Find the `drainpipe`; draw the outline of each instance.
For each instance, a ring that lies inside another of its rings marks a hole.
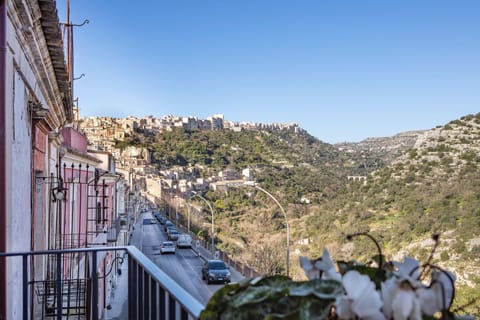
[[[7,17],[6,10],[6,0],[0,0],[0,178],[0,205],[0,230],[7,230],[6,219],[7,221],[6,212],[7,207],[6,198],[6,185],[7,181],[6,160],[7,143],[6,130],[7,127],[6,122],[6,56],[7,52],[6,21]],[[0,260],[0,319],[6,319],[6,314],[7,310],[6,305],[6,299],[7,295],[6,288],[7,284],[6,273],[6,258]],[[6,252],[6,232],[0,232],[0,252]]]

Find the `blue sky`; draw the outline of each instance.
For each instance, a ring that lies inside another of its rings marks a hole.
[[[480,1],[474,0],[329,0],[144,0],[140,1],[114,0],[71,0],[72,22],[78,24],[89,18],[91,24],[75,29],[75,76],[85,73],[85,77],[75,81],[75,95],[79,100],[82,116],[109,116],[116,117],[153,115],[158,117],[168,114],[204,118],[222,112],[227,120],[264,122],[295,122],[324,142],[360,141],[368,137],[390,136],[403,131],[429,129],[468,114],[480,113]],[[57,0],[60,20],[64,22],[65,0]]]

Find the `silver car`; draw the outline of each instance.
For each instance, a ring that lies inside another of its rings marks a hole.
[[[170,241],[164,241],[160,246],[160,253],[162,254],[167,253],[171,253],[175,254],[176,250],[176,248],[174,242]]]
[[[180,234],[177,229],[170,229],[168,232],[167,236],[168,240],[178,240],[179,234]]]

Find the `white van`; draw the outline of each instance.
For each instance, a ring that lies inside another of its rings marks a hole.
[[[191,248],[192,244],[192,239],[190,235],[186,234],[181,234],[178,236],[177,243],[177,247],[179,248],[183,247],[184,248]]]

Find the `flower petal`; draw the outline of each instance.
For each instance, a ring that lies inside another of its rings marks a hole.
[[[315,262],[315,267],[325,272],[326,271],[332,268],[334,268],[334,265],[330,257],[328,250],[325,248],[323,252],[323,253],[322,257]]]
[[[392,304],[393,316],[393,320],[404,320],[408,319],[413,320],[422,320],[419,301],[416,296],[414,291],[410,289],[405,289],[399,288],[396,292],[394,296]]]
[[[334,267],[324,272],[324,274],[323,274],[325,279],[328,279],[340,281],[342,280],[341,274],[336,271]]]
[[[396,320],[406,320],[409,316],[413,309],[413,291],[402,290],[397,290],[393,298],[392,305],[393,318]]]
[[[418,279],[419,275],[419,262],[415,259],[409,257],[405,257],[403,263],[395,262],[393,262],[394,264],[398,269],[398,273],[401,278],[409,278]]]
[[[342,279],[342,283],[344,287],[347,292],[347,295],[350,299],[355,300],[359,297],[366,291],[367,291],[370,286],[374,286],[369,277],[365,275],[360,274],[357,270],[351,270],[344,275]]]
[[[398,287],[397,280],[394,278],[389,278],[389,279],[381,283],[381,294],[383,302],[383,311],[386,317],[390,319],[390,317],[391,319],[393,314],[392,305],[394,295]]]
[[[313,263],[312,265],[311,260],[306,257],[302,256],[299,257],[300,264],[302,268],[305,272],[310,271],[313,267]]]
[[[382,300],[381,300],[379,292],[376,291],[373,282],[371,282],[372,286],[368,286],[367,290],[364,291],[357,299],[353,301],[352,305],[352,309],[355,314],[359,317],[363,319],[371,316],[375,318],[379,316],[381,308],[383,304]]]
[[[314,267],[311,260],[306,257],[300,256],[299,261],[300,259],[300,264],[306,276],[309,280],[318,279],[319,277],[319,270],[315,268]]]
[[[335,305],[336,305],[336,313],[339,318],[339,319],[343,319],[348,320],[348,319],[352,319],[356,316],[352,313],[350,302],[347,296],[339,296],[341,297],[337,297]]]
[[[424,287],[417,289],[416,293],[419,298],[422,312],[427,315],[431,316],[442,309],[439,305],[439,302],[441,302],[441,297],[439,301],[438,296],[437,287],[441,287],[437,284],[429,288],[424,288]]]
[[[432,274],[432,283],[437,283],[438,287],[437,291],[441,302],[440,306],[443,311],[449,309],[451,304],[454,293],[454,283],[456,279],[454,274],[448,271],[441,272],[439,271],[434,271]],[[443,301],[442,302],[442,297],[445,297]]]

